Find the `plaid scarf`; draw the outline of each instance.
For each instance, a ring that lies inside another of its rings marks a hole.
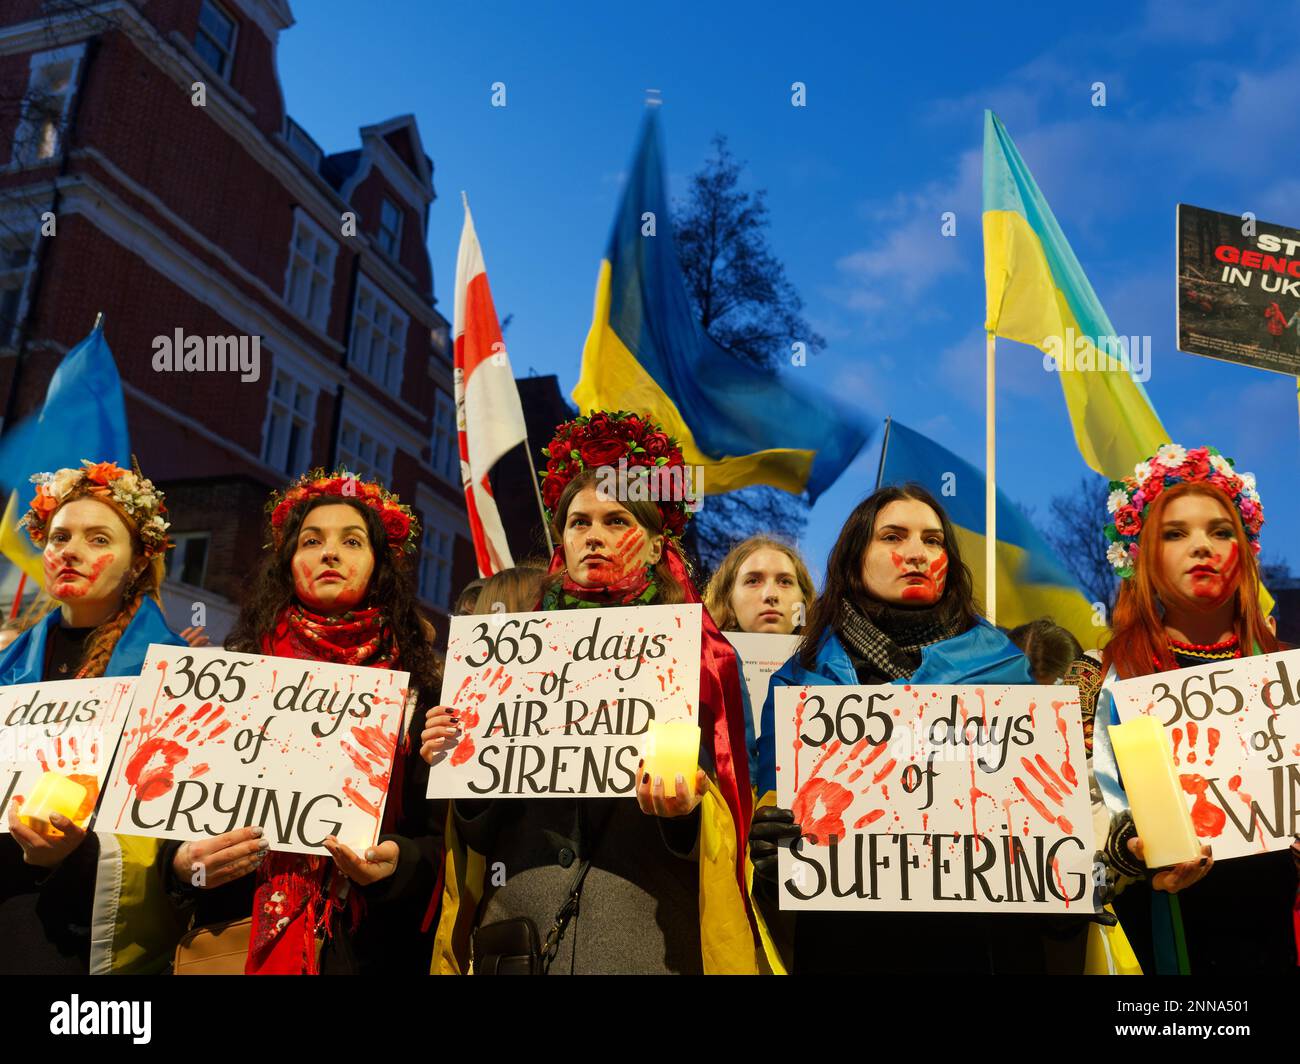
[[[921,664],[921,648],[961,634],[966,628],[946,604],[917,609],[896,608],[880,603],[872,603],[869,617],[845,599],[841,601],[836,629],[863,681],[862,672],[866,671],[890,681],[909,677]]]

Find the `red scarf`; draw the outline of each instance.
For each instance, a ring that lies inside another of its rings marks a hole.
[[[354,927],[362,914],[360,896],[328,857],[271,852],[257,874],[246,974],[319,974],[316,953],[317,928],[329,935],[334,913],[346,909]],[[335,619],[312,613],[295,601],[282,612],[271,633],[262,638],[261,652],[270,655],[380,668],[398,668],[398,647],[382,609],[353,610]],[[390,795],[401,794],[399,771],[404,759],[400,747],[395,760]],[[386,813],[396,816],[391,800]]]

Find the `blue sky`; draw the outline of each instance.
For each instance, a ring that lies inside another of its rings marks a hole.
[[[1180,201],[1300,227],[1300,4],[1133,2],[943,11],[941,5],[792,5],[787,3],[610,5],[446,4],[389,0],[383,21],[358,19],[355,0],[296,0],[296,24],[281,37],[280,70],[287,109],[329,152],[357,147],[359,126],[413,112],[436,171],[429,239],[439,306],[450,318],[462,188],[469,193],[498,311],[514,315],[507,337],[516,372],[556,373],[566,393],[577,380],[597,272],[648,88],[660,89],[670,189],[679,196],[719,130],[748,167],[750,186],[768,189],[770,241],[805,300],[807,318],[828,340],[827,350],[792,372],[856,405],[874,422],[891,414],[982,467],[984,454],[982,242],[979,211],[982,110],[992,106],[1015,139],[1120,334],[1151,336],[1154,356],[1147,392],[1177,443],[1214,445],[1257,476],[1266,511],[1263,553],[1299,564],[1300,498],[1294,489],[1300,429],[1295,379],[1175,351],[1175,205]],[[1059,385],[1033,349],[999,341],[998,477],[1011,498],[1039,512],[1088,470],[1075,447]],[[846,513],[873,486],[879,449],[873,443],[815,506],[803,546],[819,571]],[[940,215],[957,213],[957,237],[940,236]],[[807,85],[807,107],[790,106],[794,81]],[[506,85],[507,107],[491,107],[491,85]],[[1092,106],[1093,82],[1105,82],[1107,107]]]

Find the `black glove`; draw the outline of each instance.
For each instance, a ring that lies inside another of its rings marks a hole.
[[[756,875],[774,884],[778,879],[777,843],[800,838],[802,833],[799,825],[795,823],[793,814],[790,810],[769,806],[756,810],[750,827],[749,838],[750,857]]]

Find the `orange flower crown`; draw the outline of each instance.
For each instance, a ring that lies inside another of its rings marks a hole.
[[[273,546],[278,551],[284,543],[284,525],[295,506],[313,497],[336,496],[361,503],[379,514],[387,536],[389,550],[396,558],[415,553],[419,540],[419,524],[410,507],[400,503],[398,496],[376,482],[363,481],[344,468],[327,474],[320,467],[306,473],[293,482],[284,492],[273,492],[265,508],[269,514]]]
[[[46,545],[50,518],[70,497],[99,497],[116,505],[134,524],[146,558],[161,555],[171,544],[167,535],[169,524],[162,515],[167,513],[163,493],[142,475],[133,457],[131,470],[124,469],[112,462],[93,462],[83,458],[81,468],[68,468],[33,475],[30,479],[36,486],[36,493],[20,522],[35,545],[42,548]]]

